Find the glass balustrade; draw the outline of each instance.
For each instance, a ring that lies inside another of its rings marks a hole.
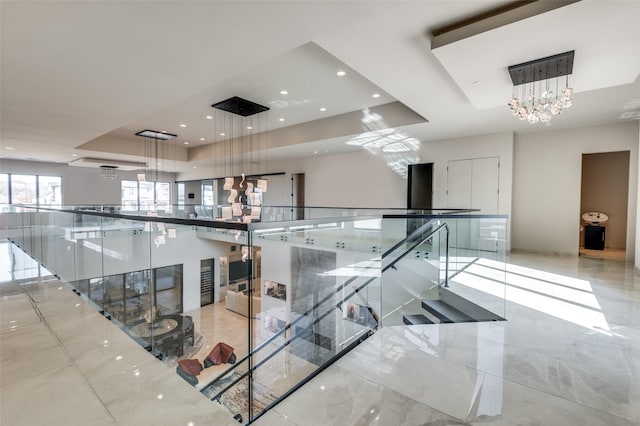
[[[472,320],[491,320],[504,318],[504,266],[506,247],[506,216],[479,216],[467,211],[410,211],[403,210],[269,207],[263,205],[261,220],[243,224],[215,217],[216,207],[197,216],[175,207],[149,217],[148,213],[124,211],[117,206],[64,206],[57,209],[5,206],[0,214],[1,236],[9,239],[35,259],[34,264],[48,273],[52,273],[159,360],[166,363],[209,398],[219,402],[244,423],[257,417],[381,327],[419,323],[419,314],[432,323],[447,322],[423,307],[426,300],[446,304],[460,311],[471,309]],[[197,375],[187,375],[177,362],[191,359],[201,363],[213,357],[218,361]],[[201,308],[201,288],[205,279],[213,288],[213,304]],[[212,356],[220,342],[232,348],[235,363]],[[473,270],[475,264],[491,265],[492,277],[481,277]],[[210,260],[206,277],[201,270],[202,260]],[[480,318],[487,311],[495,317]]]

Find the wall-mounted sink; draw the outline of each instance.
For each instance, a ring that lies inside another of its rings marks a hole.
[[[593,224],[600,224],[607,221],[609,219],[608,218],[607,214],[600,212],[586,212],[582,215],[582,219],[587,222],[589,222]]]

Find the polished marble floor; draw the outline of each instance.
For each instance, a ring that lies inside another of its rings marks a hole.
[[[256,422],[261,425],[481,425],[640,425],[640,274],[627,263],[612,260],[528,254],[513,254],[507,259],[506,288],[488,297],[503,297],[508,321],[500,322],[385,327]],[[490,265],[481,265],[457,278],[471,285],[470,292],[482,291],[477,283],[492,284],[483,269]]]
[[[31,259],[18,251],[9,257],[10,244],[0,243],[0,265],[3,270],[0,285],[0,425],[28,426],[33,425],[180,425],[192,426],[208,424],[237,425],[226,409],[210,401],[132,340],[113,323],[107,320]]]
[[[496,288],[494,264],[483,261],[458,276],[456,285],[496,306],[502,305],[507,322],[385,327],[257,421],[266,425],[455,425],[474,424],[527,425],[640,425],[640,274],[624,262],[593,258],[512,254],[503,273],[508,286]],[[138,424],[178,425],[237,424],[223,407],[217,407],[143,349],[28,258],[9,264],[4,256],[8,245],[0,243],[0,425]],[[213,344],[221,340],[234,345],[240,354],[246,353],[247,318],[224,310],[221,303],[188,313],[193,316],[197,331],[206,337],[196,357],[202,360]],[[284,351],[256,378],[277,393],[309,371],[309,366]],[[257,333],[255,342],[266,337]]]

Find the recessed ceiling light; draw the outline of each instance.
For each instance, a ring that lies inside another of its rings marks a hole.
[[[373,96],[371,97],[375,98],[379,98],[381,95],[379,93],[375,93],[371,95]]]
[[[194,166],[191,168],[196,169],[197,169],[197,166]]]
[[[188,126],[185,124],[179,124],[181,125],[179,126],[184,128]]]
[[[342,70],[339,71],[335,74],[340,77],[345,76],[346,74],[346,72]]]
[[[14,150],[14,148],[12,147],[5,147],[6,150]]]
[[[226,133],[222,132],[221,131],[220,136],[226,136]]]
[[[284,122],[285,120],[285,118],[279,118],[280,123],[281,122]]]
[[[247,126],[246,128],[247,130],[251,130],[254,128],[251,126]]]
[[[182,143],[186,144],[184,145],[189,145],[189,142],[186,141]]]
[[[166,132],[168,131],[165,130],[161,131],[161,133],[168,133]]]
[[[323,107],[322,108],[321,106],[320,111],[325,112],[323,111],[327,111],[327,108]]]
[[[213,117],[208,115],[207,117],[206,115],[206,119],[210,119],[209,120],[213,119]]]
[[[200,141],[205,141],[205,138],[200,138]]]
[[[316,154],[319,152],[316,150],[312,153]]]
[[[70,155],[73,157],[77,157],[79,155],[75,154]]]
[[[288,93],[288,91],[286,90],[281,90],[280,93],[282,95],[287,95]]]

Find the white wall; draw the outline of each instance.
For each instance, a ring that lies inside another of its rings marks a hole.
[[[635,268],[640,270],[640,238],[636,238],[635,243]],[[640,229],[640,214],[638,214],[638,206],[629,204],[629,209],[636,208],[636,231]],[[636,170],[637,174],[636,178],[637,188],[640,188],[640,171]],[[640,146],[640,126],[638,126],[638,141],[637,146]],[[638,157],[635,157],[640,165],[640,149],[638,149]],[[630,183],[634,178],[633,173],[630,173]],[[633,161],[633,153],[632,151],[630,161]],[[640,201],[640,199],[636,199],[636,202]]]
[[[544,252],[550,252],[577,255],[579,250],[580,200],[582,153],[622,151],[631,151],[627,233],[627,256],[631,261],[635,256],[635,240],[638,180],[638,121],[624,123],[566,130],[547,130],[542,132],[516,135],[514,149],[513,214],[512,225],[512,248]]]
[[[492,134],[422,143],[420,155],[423,163],[434,162],[433,191],[433,206],[439,208],[448,208],[447,201],[447,161],[492,157],[498,157],[500,161],[499,189],[500,189],[498,209],[498,213],[511,216],[513,163],[513,133],[507,131],[506,133]]]
[[[280,194],[290,194],[290,179],[292,173],[305,173],[305,205],[312,207],[325,207],[329,206],[370,208],[393,207],[406,208],[406,181],[387,167],[383,160],[366,151],[347,152],[349,153],[330,155],[320,155],[294,160],[275,162],[270,162],[270,166],[275,170],[287,172],[285,183],[289,185],[289,191]],[[269,180],[269,191],[271,191],[271,180]]]

